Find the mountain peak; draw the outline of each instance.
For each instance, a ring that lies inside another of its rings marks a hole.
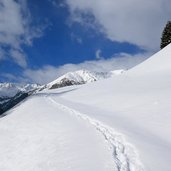
[[[66,86],[74,85],[78,85],[82,84],[89,83],[103,79],[109,78],[113,76],[113,75],[117,75],[123,73],[124,70],[119,70],[108,72],[97,72],[86,70],[77,70],[79,71],[69,72],[53,81],[45,86],[49,89],[51,89],[58,88]]]

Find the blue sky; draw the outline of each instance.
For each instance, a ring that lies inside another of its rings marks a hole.
[[[98,0],[96,4],[87,3],[87,0],[43,0],[45,1],[37,0],[20,0],[16,1],[12,0],[0,0],[0,13],[1,17],[0,24],[0,82],[6,82],[10,81],[15,82],[34,82],[42,84],[51,81],[66,72],[83,68],[92,70],[105,71],[123,68],[129,68],[145,59],[150,54],[158,50],[159,40],[162,28],[167,19],[167,15],[164,13],[161,14],[166,18],[155,20],[160,13],[158,11],[150,17],[147,23],[142,17],[142,20],[144,25],[142,30],[137,30],[141,25],[137,18],[134,18],[129,22],[127,13],[133,16],[129,11],[132,7],[128,5],[124,6],[125,16],[119,16],[123,13],[120,9],[115,13],[109,12],[115,9],[111,0],[104,1]],[[151,20],[156,21],[152,24],[160,27],[154,31],[155,35],[151,34],[152,30],[146,31]],[[128,23],[135,24],[135,30],[130,27]],[[117,4],[122,7],[122,2],[116,0]],[[152,9],[147,6],[147,13]],[[155,43],[151,44],[151,39],[155,41]],[[101,7],[105,7],[101,13]],[[156,9],[158,7],[154,1]],[[143,8],[140,14],[142,14],[144,9]],[[111,14],[110,17],[107,11]]]

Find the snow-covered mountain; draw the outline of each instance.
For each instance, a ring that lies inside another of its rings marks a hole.
[[[26,92],[39,88],[40,86],[36,84],[26,84],[10,83],[0,83],[0,97],[12,97],[16,95],[17,93],[22,92]]]
[[[0,114],[1,114],[8,110],[12,107],[18,103],[26,97],[28,97],[30,91],[31,92],[36,90],[40,91],[47,88],[48,89],[52,89],[57,88],[74,85],[78,85],[92,82],[103,79],[109,78],[115,75],[118,75],[124,72],[124,70],[117,70],[109,72],[94,72],[86,70],[78,70],[80,71],[71,72],[67,73],[50,83],[46,85],[42,85],[42,86],[35,84],[27,84],[7,83],[0,83]],[[23,96],[23,98],[20,97]],[[5,111],[4,109],[5,107]]]
[[[92,82],[104,79],[109,78],[115,75],[118,75],[124,72],[124,70],[117,70],[109,72],[94,72],[86,70],[78,70],[80,71],[71,72],[67,73],[64,75],[55,80],[48,84],[47,83],[47,88],[51,89],[63,87],[68,86],[74,85],[78,85]]]
[[[31,94],[31,92],[35,90],[40,88],[42,86],[40,86],[36,84],[25,84],[9,83],[0,83],[0,115],[14,106],[18,103],[20,102]]]
[[[53,170],[68,171],[74,170],[75,171],[114,171],[170,171],[171,147],[171,64],[171,44],[144,62],[126,72],[115,77],[111,77],[106,79],[81,86],[74,85],[57,89],[46,89],[31,96],[17,107],[9,111],[10,114],[0,119],[0,170],[6,171],[17,170],[21,170],[28,171],[32,170],[41,171]]]

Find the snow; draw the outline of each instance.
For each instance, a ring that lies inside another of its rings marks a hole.
[[[27,92],[34,89],[39,88],[40,86],[36,84],[25,84],[9,83],[0,83],[0,97],[11,97],[15,96],[18,92]]]
[[[109,78],[113,76],[119,75],[123,73],[125,71],[123,70],[116,70],[109,72],[96,72],[85,70],[77,70],[79,71],[71,72],[70,72],[62,76],[57,79],[46,85],[47,88],[51,88],[54,84],[61,84],[63,80],[67,80],[74,81],[75,84],[81,84],[90,83],[95,81],[104,79]]]
[[[171,98],[171,59],[170,57],[171,49],[170,45],[146,61],[127,72],[126,72],[119,77],[115,77],[107,80],[98,82],[90,85],[86,85],[79,89],[62,95],[62,98],[66,100],[66,105],[76,109],[76,110],[83,111],[88,115],[93,117],[116,129],[118,132],[123,133],[128,141],[134,144],[140,156],[142,162],[145,166],[146,170],[152,170],[159,171],[163,170],[168,171],[170,170],[171,146],[171,123],[170,125],[171,118],[171,110],[170,106]]]
[[[171,44],[144,62],[128,71],[123,72],[115,77],[102,80],[89,84],[73,86],[50,90],[44,90],[32,96],[23,103],[9,111],[7,116],[0,119],[0,170],[22,170],[29,171],[33,170],[40,171],[54,170],[67,171],[71,170],[78,171],[90,170],[97,171],[164,171],[170,171],[171,145],[171,110],[170,106],[171,98]]]
[[[132,69],[131,68],[130,73],[133,73],[134,75],[139,74],[139,75],[141,74],[145,75],[149,74],[153,74],[155,75],[157,74],[153,72],[163,73],[164,71],[165,75],[167,71],[168,72],[170,72],[171,70],[171,46],[169,45],[164,48],[164,49],[160,51],[156,54],[155,54],[150,58],[143,62],[142,64],[138,65]],[[171,74],[169,73],[167,73],[167,74]]]
[[[3,104],[9,101],[11,99],[5,99],[4,101],[4,99],[0,101],[0,104]]]
[[[89,124],[81,119],[68,115],[67,111],[62,110],[60,105],[53,104],[49,98],[45,96],[35,96],[31,98],[12,111],[8,116],[1,118],[0,123],[0,161],[0,170],[7,171],[13,171],[15,170],[20,171],[27,170],[31,171],[34,170],[38,171],[57,170],[64,171],[71,170],[78,171],[97,170],[101,171],[105,170],[112,171],[115,164],[112,159],[112,155],[108,147],[108,143],[103,140],[103,136],[97,133],[95,129]],[[34,109],[31,107],[35,106]]]
[[[81,118],[82,119],[87,121],[97,129],[104,137],[108,142],[110,144],[111,148],[113,151],[113,156],[115,163],[114,171],[115,170],[143,170],[143,167],[141,163],[138,159],[138,156],[133,146],[125,142],[123,135],[117,133],[111,128],[105,125],[97,120],[93,119],[85,114],[81,113],[80,112],[68,107],[61,104],[52,98],[50,98],[51,102],[52,102],[58,106],[58,108],[60,108],[65,111],[68,111],[68,113],[72,113],[71,114]]]
[[[110,71],[111,75],[114,76],[122,74],[126,71],[122,69],[121,69],[119,70]]]

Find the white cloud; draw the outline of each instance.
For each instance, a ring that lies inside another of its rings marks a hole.
[[[0,46],[0,61],[5,59],[5,52]]]
[[[71,37],[72,41],[76,41],[78,44],[82,44],[83,40],[82,42],[82,38],[77,35],[73,33],[71,33]]]
[[[24,68],[28,67],[27,66],[26,57],[25,53],[24,53],[21,51],[17,49],[11,49],[10,51],[10,55],[13,59],[15,62],[16,63],[20,66]]]
[[[66,6],[66,4],[62,1],[60,2],[56,0],[48,0],[53,6],[62,8]]]
[[[18,64],[22,67],[26,67],[26,64],[25,55],[21,48],[22,44],[30,45],[32,44],[32,40],[37,37],[40,37],[42,34],[42,28],[36,28],[32,27],[32,18],[27,6],[27,0],[17,0],[19,1],[13,0],[0,0],[0,45],[1,47],[0,52],[1,54],[4,50],[6,53],[6,57],[11,56],[17,64]],[[15,53],[14,51],[13,49],[15,49]],[[1,62],[1,57],[0,60]]]
[[[9,43],[12,47],[13,45],[17,46],[18,44],[16,41],[17,37],[18,39],[20,35],[24,34],[24,27],[22,21],[22,17],[20,14],[20,5],[14,1],[12,0],[1,0],[0,7],[1,8],[0,13],[0,43],[6,44],[8,45]]]
[[[1,79],[8,80],[10,82],[15,81],[13,80],[17,81],[17,76],[14,75],[9,73],[0,73]]]
[[[88,22],[88,25],[95,24],[99,23],[102,27],[94,27],[99,31],[103,32],[107,37],[113,41],[126,42],[132,43],[147,49],[154,50],[158,49],[159,47],[161,34],[164,26],[170,18],[171,14],[170,5],[171,7],[171,1],[169,0],[125,0],[95,0],[91,1],[85,0],[65,0],[70,9],[71,15],[73,21],[78,22],[82,24],[84,22]],[[85,15],[81,14],[88,14],[88,15],[92,14],[95,18],[95,22],[92,20],[85,20]]]
[[[101,51],[102,50],[98,49],[95,54],[97,60],[98,59],[102,59],[103,57],[101,55]]]
[[[42,68],[35,70],[29,69],[25,70],[24,74],[23,75],[23,80],[35,83],[44,84],[52,81],[62,75],[68,72],[82,69],[86,69],[92,71],[96,71],[100,72],[104,71],[109,71],[119,69],[128,69],[132,67],[146,59],[146,58],[151,55],[147,54],[130,55],[128,54],[118,54],[116,57],[116,55],[113,57],[109,59],[103,59],[91,61],[86,61],[82,63],[78,64],[68,64],[61,66],[57,67],[51,66],[45,66]]]

